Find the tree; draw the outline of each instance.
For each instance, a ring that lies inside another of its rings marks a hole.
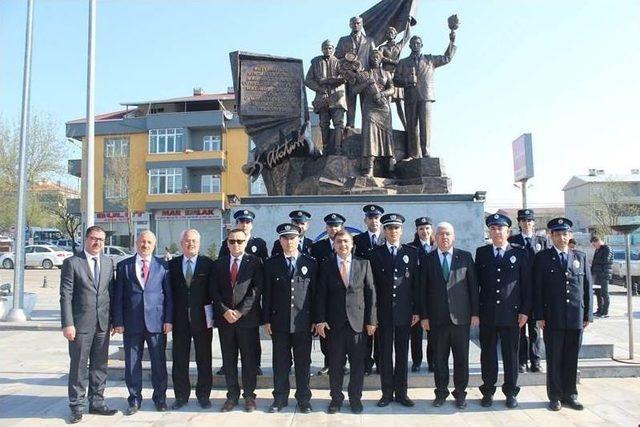
[[[34,115],[31,120],[28,136],[26,177],[29,188],[37,182],[65,172],[66,141],[58,136],[56,130],[59,126],[48,115]],[[18,123],[10,123],[0,116],[0,196],[4,202],[0,204],[0,229],[7,229],[16,223],[19,154],[20,128]],[[46,221],[46,214],[42,205],[34,194],[28,194],[27,225],[35,225]]]
[[[638,195],[634,193],[632,186],[635,185],[640,187],[640,183],[635,183],[615,181],[609,181],[602,183],[592,196],[590,206],[585,207],[590,211],[593,221],[593,232],[600,235],[612,234],[611,226],[618,224],[620,217],[640,216],[640,205]]]
[[[48,205],[47,210],[56,220],[58,228],[62,230],[71,237],[72,244],[72,249],[75,254],[77,248],[75,237],[77,232],[81,225],[82,220],[81,216],[67,212],[67,199],[62,196],[59,193],[57,203]]]

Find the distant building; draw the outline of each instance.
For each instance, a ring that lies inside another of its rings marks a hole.
[[[574,175],[563,188],[564,194],[566,216],[574,221],[574,230],[587,232],[599,227],[611,224],[620,213],[625,216],[632,215],[640,215],[640,173],[639,169],[634,169],[628,174],[608,174],[603,170],[590,169],[587,175]]]

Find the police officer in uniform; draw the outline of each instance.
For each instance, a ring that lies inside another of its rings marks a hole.
[[[504,380],[502,390],[506,397],[506,406],[511,409],[518,406],[516,398],[520,388],[517,386],[519,334],[520,328],[526,323],[532,306],[531,285],[531,271],[529,265],[529,258],[525,250],[511,246],[507,240],[512,221],[505,215],[495,214],[487,217],[485,222],[488,228],[492,243],[476,249],[475,264],[479,290],[481,362],[481,368],[483,383],[479,388],[483,396],[481,404],[484,408],[492,405],[498,371],[497,343],[499,339],[502,353]]]
[[[420,305],[420,277],[418,251],[412,246],[401,244],[402,228],[406,218],[396,213],[382,215],[381,221],[383,225],[386,243],[371,250],[369,260],[372,267],[377,298],[378,336],[380,353],[379,370],[381,379],[382,395],[377,404],[380,407],[385,407],[394,399],[404,406],[411,407],[415,404],[407,395],[408,346],[411,327],[419,322]],[[395,349],[395,362],[393,357]]]
[[[313,244],[313,240],[305,236],[305,234],[309,227],[309,222],[311,218],[311,214],[305,211],[299,210],[288,213],[292,223],[296,225],[300,228],[299,245],[299,251],[306,254],[311,254],[311,248]],[[271,253],[272,256],[278,255],[282,253],[282,249],[279,238],[274,241]]]
[[[247,236],[247,243],[245,253],[259,257],[263,262],[268,258],[268,254],[266,242],[262,239],[257,237],[251,237],[251,232],[253,227],[253,223],[255,219],[255,213],[245,209],[235,212],[233,216],[236,222],[236,227],[244,231]],[[218,256],[218,258],[229,255],[229,251],[227,243],[227,238],[222,243]],[[258,364],[257,375],[263,375],[260,365],[261,365],[261,345],[258,341],[257,348],[257,356]],[[223,366],[215,373],[218,375],[224,375]]]
[[[582,410],[583,406],[577,399],[577,388],[576,384],[578,357],[583,330],[593,320],[590,273],[584,252],[569,249],[568,243],[572,236],[571,230],[572,222],[565,218],[554,218],[546,225],[551,233],[552,247],[538,253],[535,258],[533,267],[534,287],[534,313],[539,327],[544,330],[544,341],[546,350],[547,372],[547,393],[550,401],[549,408],[554,411],[560,410],[563,404],[575,410]]]
[[[524,374],[527,370],[527,360],[530,363],[529,368],[531,372],[541,372],[540,361],[542,354],[542,336],[534,318],[530,312],[527,324],[521,327],[520,332],[519,359],[519,372]],[[547,248],[547,239],[543,236],[539,236],[535,234],[535,215],[533,209],[520,209],[517,213],[518,224],[520,231],[518,234],[511,235],[508,240],[513,247],[519,247],[525,249],[529,257],[529,265],[532,265],[536,253]]]
[[[426,348],[428,371],[433,373],[433,347],[429,339],[429,331],[423,331],[422,326],[418,324],[411,327],[411,336],[410,340],[411,344],[412,372],[419,372],[423,357],[422,342],[423,344],[423,332],[427,339],[427,344]],[[431,218],[425,216],[415,219],[415,224],[416,230],[413,242],[409,244],[418,250],[420,263],[423,264],[422,260],[427,254],[436,248],[433,239],[433,223]]]
[[[318,263],[319,264],[324,260],[331,257],[335,254],[334,243],[334,237],[337,232],[342,230],[346,221],[345,217],[337,213],[330,213],[323,218],[325,224],[325,228],[328,238],[317,241],[312,246],[311,253]],[[318,371],[317,375],[326,375],[329,370],[328,352],[326,339],[321,336],[319,336],[321,351],[324,356],[324,366]]]
[[[273,360],[274,400],[268,412],[280,412],[283,407],[287,406],[290,389],[289,372],[292,362],[292,353],[295,366],[296,384],[295,397],[298,403],[298,410],[303,413],[309,413],[312,409],[310,404],[311,392],[309,386],[312,338],[314,301],[316,290],[317,263],[313,257],[299,250],[301,228],[295,224],[280,224],[277,228],[280,244],[284,252],[268,259],[265,263],[265,278],[263,292],[263,319],[265,331],[271,336],[273,347]]]
[[[384,236],[382,232],[380,218],[384,212],[383,208],[377,205],[370,204],[363,207],[364,217],[364,222],[368,229],[354,237],[354,252],[356,256],[363,258],[368,258],[370,250],[380,245],[384,244]],[[367,345],[365,357],[365,375],[369,376],[372,372],[374,363],[378,368],[379,356],[379,350],[376,337],[377,333],[372,336],[366,336]]]

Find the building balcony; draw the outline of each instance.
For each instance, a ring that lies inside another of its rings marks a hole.
[[[163,209],[173,208],[177,209],[184,208],[212,208],[225,209],[225,202],[226,198],[225,194],[221,192],[215,193],[198,193],[190,192],[188,193],[166,194],[151,194],[146,196],[146,210]]]
[[[154,154],[147,154],[146,159],[146,165],[147,169],[152,169],[173,167],[188,168],[215,168],[225,172],[226,168],[226,158],[223,151],[194,151],[186,150],[185,152]]]

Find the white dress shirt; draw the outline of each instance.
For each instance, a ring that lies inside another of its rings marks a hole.
[[[452,246],[447,252],[448,253],[447,260],[449,267],[450,268],[451,268],[452,258],[452,256],[454,249]],[[443,251],[439,248],[437,249],[439,258],[441,265],[442,265],[444,261],[444,258]]]
[[[93,278],[94,272],[94,258],[97,259],[98,270],[101,271],[100,254],[96,255],[93,255],[84,250],[84,253],[86,257],[89,268]]]
[[[501,255],[504,256],[508,246],[508,243],[504,245],[500,247],[499,247]],[[497,252],[498,247],[494,245],[492,245],[493,247],[493,253],[495,258],[498,254],[498,250]]]

